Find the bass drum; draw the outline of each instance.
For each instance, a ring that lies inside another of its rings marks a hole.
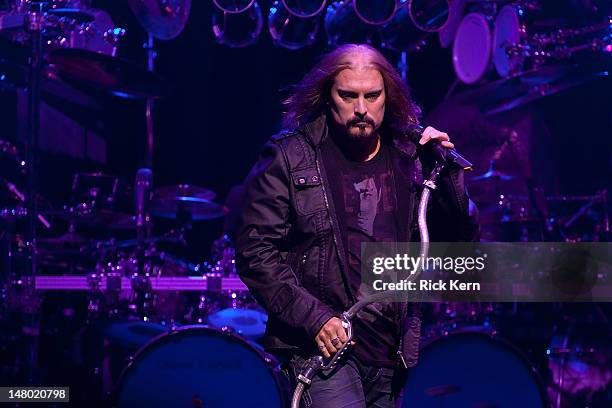
[[[465,408],[481,407],[514,408],[519,407],[544,408],[549,406],[543,389],[534,369],[525,357],[512,346],[484,331],[471,328],[434,339],[426,344],[422,349],[417,366],[409,371],[404,393],[403,407],[435,408],[442,407]]]
[[[121,375],[114,400],[114,406],[121,408],[146,407],[150,408],[161,407],[284,407],[289,405],[289,393],[288,382],[282,373],[276,360],[240,337],[226,332],[201,326],[185,326],[156,337],[137,352],[134,358]]]

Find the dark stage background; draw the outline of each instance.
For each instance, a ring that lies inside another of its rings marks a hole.
[[[282,98],[288,94],[287,87],[297,82],[319,56],[328,49],[325,37],[321,31],[315,44],[296,51],[275,47],[265,29],[255,45],[244,48],[230,48],[216,44],[211,29],[212,4],[199,1],[193,3],[189,21],[183,33],[172,41],[157,41],[156,72],[164,78],[170,90],[170,94],[155,103],[155,132],[154,181],[156,186],[181,183],[189,183],[204,186],[217,192],[222,201],[230,187],[241,182],[256,159],[258,151],[267,138],[279,130]],[[528,154],[536,185],[542,186],[547,194],[592,194],[610,184],[612,117],[609,78],[602,78],[539,100],[508,113],[486,118],[492,122],[510,126],[530,115],[522,130],[535,145]],[[127,185],[131,184],[136,170],[144,165],[145,139],[144,102],[105,97],[102,111],[94,115],[99,132],[108,145],[104,164],[68,159],[61,155],[42,155],[41,190],[54,202],[67,200],[72,172],[88,170],[99,170],[124,177]],[[448,131],[458,147],[477,164],[474,174],[485,172],[491,151],[484,148],[479,138],[497,138],[495,131],[476,136],[463,126],[460,132],[453,133],[455,123],[465,119],[462,112],[453,105],[436,110],[455,79],[450,48],[442,49],[434,37],[423,50],[408,55],[408,81],[415,99],[423,108],[425,123]],[[119,56],[145,66],[146,56],[142,46],[146,35],[124,1],[96,5],[112,14],[115,25],[127,28],[127,34],[120,45]],[[204,256],[212,239],[220,234],[221,222],[211,221],[195,226],[190,256],[194,261]],[[3,122],[7,124],[15,119],[10,108],[11,92],[4,92],[5,105]],[[397,63],[400,53],[384,51],[391,61]],[[599,62],[612,66],[612,56],[604,55]],[[11,126],[5,126],[3,137],[11,139]],[[433,110],[436,116],[428,123],[427,116]],[[466,85],[459,85],[457,91],[471,89]],[[262,2],[263,11],[269,3]]]
[[[212,3],[195,1],[187,25],[180,37],[170,41],[157,41],[156,72],[163,77],[170,90],[170,94],[155,103],[155,136],[154,181],[156,186],[183,183],[201,185],[216,191],[221,201],[232,186],[241,182],[256,159],[258,151],[267,138],[280,129],[281,99],[288,94],[287,87],[297,82],[319,56],[328,49],[325,36],[321,29],[314,45],[295,51],[274,46],[266,28],[255,45],[244,48],[230,48],[216,44],[211,29]],[[527,153],[536,183],[544,188],[546,194],[592,194],[610,184],[612,117],[609,78],[602,78],[539,100],[508,113],[493,116],[485,121],[511,126],[529,116],[523,132],[534,146]],[[41,191],[54,203],[65,202],[69,194],[71,176],[74,172],[98,170],[122,176],[128,186],[132,184],[135,171],[144,166],[145,138],[144,102],[104,97],[101,112],[94,112],[88,120],[107,143],[105,163],[70,158],[60,154],[43,154],[40,173]],[[450,48],[442,49],[434,35],[423,50],[408,55],[407,79],[415,100],[423,107],[425,124],[432,124],[450,133],[458,148],[478,165],[473,174],[485,172],[491,151],[482,147],[482,138],[498,138],[495,130],[476,136],[465,125],[456,133],[454,123],[465,121],[464,112],[452,105],[439,107],[455,78]],[[94,6],[109,11],[116,25],[128,29],[119,49],[119,56],[145,66],[146,56],[142,46],[146,35],[125,2],[94,2]],[[196,225],[196,244],[190,250],[190,258],[201,258],[212,239],[220,233],[222,222],[214,221]],[[2,137],[15,141],[14,91],[4,91],[2,95],[4,128]],[[612,67],[612,57],[608,54],[600,57],[597,63]],[[391,61],[397,63],[400,53],[384,51]],[[466,85],[458,85],[457,91],[471,89]],[[270,2],[261,2],[262,10],[267,10]],[[485,115],[479,115],[474,121],[482,121]],[[433,110],[432,121],[427,117]]]

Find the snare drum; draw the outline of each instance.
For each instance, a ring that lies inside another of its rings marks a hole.
[[[282,373],[276,360],[240,337],[226,332],[199,326],[185,326],[157,337],[137,352],[134,358],[121,375],[114,399],[114,406],[121,408],[144,407],[152,408],[159,407],[260,407],[264,408],[285,407],[289,405],[289,390],[286,378]]]
[[[237,291],[233,291],[230,293],[223,293],[211,296],[215,305],[215,310],[206,317],[205,321],[212,326],[220,329],[229,328],[244,337],[250,340],[256,340],[261,338],[264,334],[268,317],[265,311],[257,304],[255,300],[249,292]]]
[[[508,343],[492,335],[486,331],[472,328],[436,338],[425,344],[421,351],[418,365],[409,371],[404,391],[404,407],[434,408],[441,407],[467,408],[480,407],[513,408],[519,407],[540,408],[549,407],[544,389],[531,364],[520,352]]]

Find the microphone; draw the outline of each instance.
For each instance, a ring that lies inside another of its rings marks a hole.
[[[448,149],[442,146],[438,140],[430,140],[425,146],[421,146],[419,143],[425,128],[422,126],[415,124],[407,126],[406,132],[409,136],[411,140],[417,147],[419,146],[430,149],[434,156],[436,161],[460,167],[467,171],[473,169],[473,164],[465,158],[454,149]]]
[[[134,186],[134,205],[136,216],[137,227],[143,227],[146,220],[146,213],[152,185],[153,181],[153,175],[151,170],[147,168],[142,168],[137,171]]]

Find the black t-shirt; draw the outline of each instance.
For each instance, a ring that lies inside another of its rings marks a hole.
[[[326,168],[332,189],[332,195],[345,248],[347,252],[346,257],[349,267],[348,276],[351,289],[358,299],[365,295],[360,292],[361,278],[361,243],[366,242],[397,242],[397,224],[395,214],[395,200],[392,170],[390,164],[389,147],[382,144],[375,157],[366,162],[352,161],[344,155],[339,147],[331,138],[327,138],[322,147]],[[366,364],[377,366],[391,367],[395,365],[394,357],[397,341],[397,330],[394,321],[394,308],[390,302],[373,304],[362,310],[354,321],[354,333],[356,344],[353,350],[357,357]]]

